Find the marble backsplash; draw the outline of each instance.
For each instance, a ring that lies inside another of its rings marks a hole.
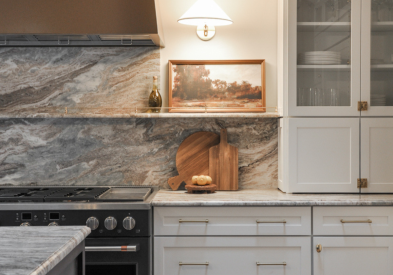
[[[86,48],[82,47],[52,47],[14,48],[0,48],[0,117],[33,117],[38,113],[45,113],[52,109],[68,107],[75,108],[130,108],[146,106],[151,88],[154,75],[160,76],[160,49],[156,47],[135,47],[131,48],[107,47]]]
[[[155,47],[137,47],[133,48],[99,47],[95,48],[69,47],[25,48],[0,48],[0,185],[158,185],[168,189],[167,179],[177,175],[175,158],[178,146],[189,135],[198,131],[211,131],[219,133],[221,128],[228,128],[229,142],[239,148],[239,185],[241,189],[260,188],[271,188],[277,186],[277,153],[278,143],[277,118],[62,118],[46,112],[52,108],[92,108],[100,110],[107,108],[121,109],[146,106],[154,75],[160,75],[160,49]],[[45,118],[34,118],[38,113],[43,114]],[[103,117],[110,115],[103,110]]]
[[[167,179],[177,175],[175,160],[177,149],[182,141],[191,134],[198,131],[212,131],[218,133],[221,128],[228,128],[228,142],[239,148],[239,185],[241,189],[264,189],[277,187],[278,159],[278,121],[274,118],[181,118],[166,119],[162,118],[130,119],[100,118],[13,118],[15,119],[0,119],[0,185],[157,185],[168,189]]]

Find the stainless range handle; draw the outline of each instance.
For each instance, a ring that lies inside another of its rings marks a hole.
[[[88,252],[135,252],[139,251],[139,245],[136,245],[132,246],[91,246],[85,247],[85,251]]]

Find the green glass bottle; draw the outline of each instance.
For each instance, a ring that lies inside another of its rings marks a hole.
[[[159,86],[157,84],[158,78],[159,77],[155,76],[153,78],[153,88],[151,93],[149,97],[149,107],[162,107],[162,99],[157,87]],[[153,108],[155,109],[151,109],[151,112],[155,112],[157,113],[161,111],[161,109],[157,108]]]

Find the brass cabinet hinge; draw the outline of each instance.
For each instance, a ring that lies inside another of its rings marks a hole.
[[[368,102],[366,101],[358,101],[358,111],[367,111],[368,109]]]
[[[357,188],[367,188],[368,186],[368,182],[367,178],[358,178],[357,181]]]

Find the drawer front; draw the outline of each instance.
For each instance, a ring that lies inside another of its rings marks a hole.
[[[314,207],[313,216],[313,229],[314,235],[393,235],[393,207]]]
[[[154,235],[168,236],[175,235],[204,236],[202,235],[307,235],[311,234],[311,207],[187,207],[156,207],[154,210]]]
[[[187,238],[183,237],[154,237],[154,256],[154,266],[155,274],[160,275],[174,275],[172,274],[199,275],[201,274],[208,275],[248,274],[295,275],[307,275],[311,274],[311,237],[191,237]]]

